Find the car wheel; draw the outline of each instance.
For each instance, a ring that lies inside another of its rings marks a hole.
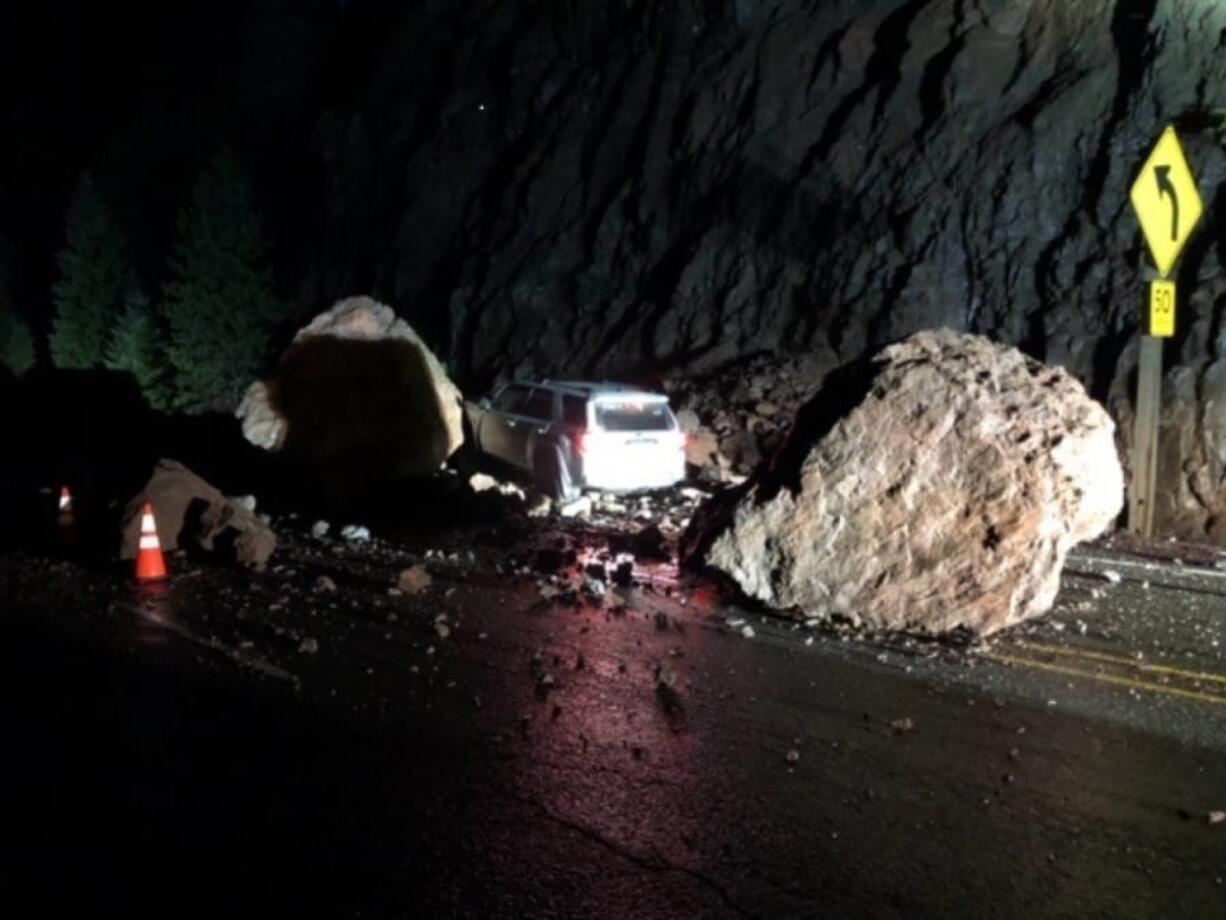
[[[560,501],[568,501],[578,497],[579,491],[574,484],[568,467],[560,450],[555,447],[541,450],[536,453],[533,466],[534,482],[537,491],[553,499]]]

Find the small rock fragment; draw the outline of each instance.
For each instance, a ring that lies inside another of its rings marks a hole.
[[[257,505],[257,498],[253,495],[250,494],[246,495],[230,497],[230,501],[250,512],[255,513]]]
[[[567,518],[584,517],[589,516],[592,510],[592,502],[591,498],[587,496],[583,496],[559,507],[559,512],[562,517]]]
[[[323,539],[328,533],[330,529],[330,525],[328,521],[322,519],[317,521],[312,525],[311,532],[312,536],[318,539]]]
[[[414,595],[421,593],[432,585],[433,580],[429,573],[423,565],[416,564],[401,571],[397,583],[399,590],[405,594]]]
[[[662,560],[667,560],[671,558],[666,539],[659,525],[655,523],[650,523],[634,535],[634,548],[639,555],[646,558]]]
[[[910,716],[893,720],[889,725],[896,733],[906,733],[912,731],[914,727],[914,722]]]
[[[298,648],[299,653],[313,655],[318,653],[319,649],[319,645],[317,640],[308,636],[302,640]]]
[[[468,481],[469,486],[473,491],[478,493],[497,488],[498,482],[495,478],[485,473],[478,472],[470,477]]]
[[[656,694],[661,706],[668,715],[675,715],[681,712],[683,705],[681,697],[670,679],[663,676],[657,679]]]
[[[369,529],[363,526],[350,524],[342,528],[340,534],[343,539],[353,542],[368,542],[371,538],[371,534]]]
[[[633,568],[633,562],[628,560],[620,562],[615,569],[612,580],[616,584],[622,587],[628,587],[632,584]]]

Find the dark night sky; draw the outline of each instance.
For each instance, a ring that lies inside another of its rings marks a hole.
[[[254,184],[272,238],[279,224],[292,225],[298,216],[285,214],[285,206],[313,178],[309,135],[322,107],[339,91],[330,74],[353,72],[345,58],[361,48],[368,22],[386,14],[386,3],[358,5],[337,0],[186,0],[177,3],[116,5],[78,0],[53,0],[40,4],[7,5],[0,18],[0,112],[4,112],[5,142],[0,148],[0,235],[12,242],[17,257],[16,284],[20,310],[37,323],[45,321],[47,290],[54,273],[53,255],[62,240],[64,208],[81,171],[89,168],[132,239],[133,256],[148,285],[157,285],[176,211],[186,197],[195,171],[223,142],[235,147]]]
[[[54,2],[6,7],[0,34],[3,75],[0,84],[7,136],[0,155],[0,232],[14,244],[20,262],[16,280],[27,313],[49,279],[50,257],[62,235],[64,206],[81,170],[102,167],[109,147],[135,128],[145,111],[165,109],[172,100],[181,113],[191,112],[209,94],[218,74],[218,52],[234,48],[237,3],[216,2],[208,15],[200,4],[159,4],[128,14],[116,14],[114,3]],[[166,179],[171,186],[182,178],[165,175],[169,164],[164,161],[141,166],[151,193]],[[132,219],[126,196],[115,196],[114,181],[107,190],[126,223]]]

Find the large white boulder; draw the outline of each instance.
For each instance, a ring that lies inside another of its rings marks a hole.
[[[379,475],[426,475],[438,469],[463,441],[462,396],[434,354],[411,327],[389,307],[365,296],[341,300],[297,333],[271,378],[250,384],[236,413],[248,442],[304,460]]]
[[[869,627],[939,633],[962,627],[984,635],[1050,610],[1069,548],[1109,528],[1123,506],[1123,480],[1110,416],[1071,375],[980,337],[943,330],[922,332],[883,350],[869,364],[834,372],[819,395],[801,409],[788,443],[741,488],[712,503],[695,518],[682,547],[689,560],[726,573],[752,598],[806,617],[844,616]]]

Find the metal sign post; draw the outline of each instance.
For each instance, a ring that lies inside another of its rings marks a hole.
[[[1129,492],[1129,529],[1134,533],[1147,537],[1152,536],[1154,500],[1156,493],[1158,432],[1160,419],[1162,364],[1162,338],[1144,334],[1141,341],[1138,370],[1131,485]]]
[[[1166,278],[1204,210],[1195,181],[1173,127],[1167,126],[1131,188],[1130,197],[1161,280],[1150,281],[1148,303],[1139,354],[1132,476],[1129,494],[1129,529],[1148,538],[1153,531],[1158,459],[1158,440],[1160,425],[1163,340],[1175,333],[1176,284]]]

